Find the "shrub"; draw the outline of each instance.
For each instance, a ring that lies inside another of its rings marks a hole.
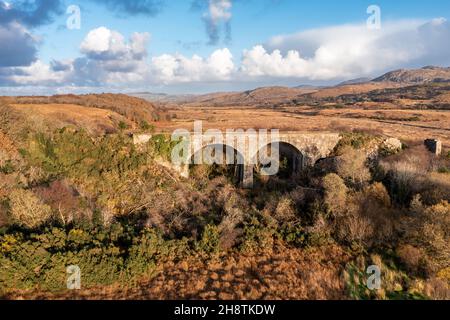
[[[128,129],[128,125],[123,121],[120,121],[118,125],[118,126],[120,130],[124,130]]]
[[[243,223],[245,216],[245,210],[244,212],[245,203],[233,192],[226,201],[224,207],[224,216],[221,222],[218,227],[220,234],[220,247],[223,249],[227,249],[232,247],[236,244],[237,238],[241,235],[241,231],[236,228]]]
[[[382,245],[391,242],[395,235],[395,227],[396,217],[393,213],[390,207],[390,198],[384,186],[380,183],[376,183],[368,186],[361,191],[349,194],[344,213],[337,217],[334,222],[334,228],[337,239],[349,244],[355,243],[359,245],[370,247],[376,244]]]
[[[158,134],[153,136],[149,143],[150,145],[151,150],[154,154],[154,155],[162,157],[165,160],[170,160],[172,155],[172,151],[174,147],[178,144],[178,141],[172,141],[170,137],[162,134]]]
[[[64,224],[70,223],[80,217],[85,210],[83,210],[82,200],[79,195],[76,189],[69,185],[68,181],[64,180],[57,180],[46,185],[42,185],[33,189],[35,193],[51,207],[54,211],[58,213],[57,218]]]
[[[404,223],[405,239],[415,246],[424,249],[430,261],[430,273],[446,267],[450,264],[450,248],[447,243],[450,243],[450,204],[446,200],[436,205],[428,207],[426,207],[415,204],[414,208],[417,212],[414,217],[408,220]]]
[[[100,230],[62,229],[58,228],[46,229],[34,234],[16,232],[12,234],[0,235],[0,288],[6,291],[11,290],[28,290],[38,288],[43,291],[60,291],[66,289],[66,267],[70,265],[78,265],[81,270],[81,283],[83,289],[113,284],[130,286],[131,282],[139,278],[153,276],[157,265],[168,260],[181,259],[192,253],[186,240],[164,240],[161,234],[152,229],[146,229],[140,230],[130,226],[114,224],[107,230]]]
[[[364,152],[350,147],[344,147],[342,150],[340,155],[337,160],[337,174],[348,181],[350,183],[355,186],[360,187],[369,181],[371,177],[370,172],[366,164],[367,158]]]
[[[280,199],[275,210],[275,217],[281,224],[288,223],[292,223],[299,219],[296,215],[296,211],[294,205],[293,200],[288,197],[285,196]]]
[[[258,252],[262,250],[269,250],[273,248],[274,238],[275,233],[276,235],[276,224],[270,216],[263,215],[259,216],[252,216],[249,221],[244,221],[244,228],[243,241],[240,246],[240,250],[244,252]]]
[[[360,149],[369,144],[369,142],[373,140],[375,138],[371,135],[363,132],[354,132],[352,133],[345,133],[341,134],[341,139],[337,147],[338,151],[346,148],[350,146],[351,147],[356,149]]]
[[[211,225],[207,225],[204,229],[200,240],[196,244],[196,248],[199,253],[205,254],[209,256],[214,255],[218,253],[220,248],[219,246],[220,242],[220,234],[217,226]]]
[[[433,194],[432,189],[436,189],[438,184],[433,181],[434,180],[429,171],[431,167],[431,158],[430,154],[424,147],[420,146],[411,149],[395,156],[384,159],[380,164],[386,173],[384,181],[388,187],[390,195],[395,202],[403,206],[408,206],[414,195],[428,193],[424,202],[429,203],[428,200],[433,201]],[[436,204],[440,199],[433,203]]]
[[[450,248],[448,244],[450,243],[450,204],[447,202],[443,202],[434,206],[427,208],[422,216],[423,220],[419,227],[419,231],[417,235],[419,236],[419,241],[425,245],[425,247],[436,262],[439,267],[449,266],[450,262]]]
[[[373,237],[374,232],[374,228],[375,228],[367,216],[361,215],[357,208],[349,212],[343,217],[339,217],[336,221],[335,227],[338,239],[346,243],[351,245],[356,244],[365,244],[371,241]]]
[[[340,214],[345,211],[347,198],[347,194],[348,190],[344,182],[338,175],[332,173],[327,175],[323,178],[322,185],[325,192],[324,197],[324,201],[327,206],[335,216]]]
[[[142,120],[140,123],[140,129],[144,131],[152,131],[154,130],[154,126],[149,124],[146,120]]]
[[[425,286],[425,292],[429,298],[430,297],[436,300],[446,301],[450,300],[450,286],[448,282],[448,279],[447,281],[442,279],[436,278],[431,278],[426,281]]]
[[[395,265],[388,259],[384,259],[380,256],[375,254],[368,257],[362,256],[358,256],[356,260],[347,264],[344,273],[344,277],[347,291],[351,298],[365,300],[369,299],[410,300],[421,300],[430,299],[426,291],[423,286],[414,286],[414,282],[403,272],[398,270]],[[382,287],[378,290],[369,290],[367,284],[368,276],[367,267],[374,264],[380,268],[382,280]]]
[[[408,244],[404,244],[397,248],[396,252],[402,263],[406,268],[409,271],[413,273],[417,273],[421,264],[422,262],[423,264],[423,253],[420,249]]]
[[[24,226],[28,228],[34,228],[38,227],[51,218],[52,214],[51,208],[45,204],[32,192],[28,190],[16,189],[10,194],[9,198],[10,212],[13,220],[16,224]]]

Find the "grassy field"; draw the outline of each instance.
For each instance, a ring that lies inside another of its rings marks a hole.
[[[408,142],[421,143],[428,138],[440,138],[446,148],[450,148],[450,111],[421,110],[388,109],[373,107],[365,109],[343,107],[345,108],[320,108],[304,106],[289,107],[274,109],[255,107],[179,107],[167,111],[177,116],[170,122],[162,122],[157,124],[157,129],[166,132],[170,132],[178,128],[192,129],[193,120],[203,120],[204,129],[215,128],[223,130],[229,128],[236,129],[259,128],[278,129],[282,131],[320,131],[341,132],[362,131],[376,133],[398,138]]]

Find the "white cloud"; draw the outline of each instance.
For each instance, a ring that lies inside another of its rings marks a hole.
[[[188,57],[181,54],[164,54],[148,58],[147,48],[150,36],[148,33],[133,33],[128,40],[118,32],[102,27],[90,31],[80,45],[81,56],[72,60],[54,61],[48,64],[38,60],[28,66],[0,67],[0,85],[29,86],[42,86],[72,88],[127,88],[132,87],[139,88],[155,86],[184,88],[184,92],[202,86],[216,90],[222,84],[229,89],[239,89],[243,86],[283,84],[294,85],[300,81],[336,81],[365,76],[377,76],[388,70],[406,67],[420,67],[426,65],[450,66],[450,23],[441,18],[426,22],[415,21],[384,22],[382,30],[368,30],[365,25],[345,25],[309,30],[290,35],[283,35],[272,38],[265,45],[256,45],[251,49],[243,51],[240,65],[235,62],[232,54],[228,48],[219,49],[206,57],[195,55]],[[230,17],[219,10],[213,17],[222,19]]]
[[[111,30],[105,27],[100,27],[90,31],[81,44],[80,48],[82,52],[92,59],[105,60],[110,60],[122,58],[128,55],[134,58],[141,59],[147,55],[146,47],[150,37],[149,33],[133,33],[128,44],[123,35],[116,31]]]
[[[50,65],[46,64],[39,60],[37,60],[29,66],[25,67],[14,68],[14,74],[8,79],[16,84],[23,85],[51,85],[54,83],[60,83],[64,80],[66,72],[62,71],[54,71]]]
[[[27,67],[8,68],[7,76],[0,78],[0,83],[18,85],[34,85],[38,84],[52,86],[70,85],[77,86],[100,86],[104,85],[119,86],[128,83],[144,82],[148,80],[150,73],[147,59],[147,46],[150,35],[146,33],[133,33],[127,43],[123,34],[101,27],[89,32],[81,44],[80,51],[84,56],[71,60],[60,61],[54,60],[47,64],[39,60]]]
[[[306,72],[308,67],[308,62],[300,57],[299,52],[294,50],[288,51],[287,55],[283,56],[279,50],[274,50],[272,53],[268,53],[262,45],[256,45],[253,49],[244,51],[243,55],[241,71],[244,74],[253,77],[263,76],[284,77],[295,77]]]
[[[229,80],[234,70],[233,56],[227,48],[224,48],[213,52],[207,59],[205,59],[195,54],[192,58],[188,58],[182,55],[172,55],[166,54],[153,58],[151,63],[152,75],[155,82],[161,81],[167,84],[174,83],[198,81],[222,81]]]
[[[444,19],[436,19],[427,23],[420,21],[403,21],[392,23],[384,23],[382,30],[369,30],[365,25],[347,25],[309,30],[295,34],[274,37],[264,46],[256,46],[250,50],[244,51],[241,69],[242,73],[248,76],[283,78],[302,78],[314,80],[324,80],[343,79],[371,75],[394,68],[435,64],[446,65],[450,64],[450,24]]]

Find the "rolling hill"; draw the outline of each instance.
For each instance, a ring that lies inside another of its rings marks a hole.
[[[420,69],[407,70],[403,69],[389,72],[380,77],[373,80],[375,82],[387,82],[406,83],[417,84],[421,83],[440,82],[450,82],[450,68],[445,68],[432,66],[428,66]]]

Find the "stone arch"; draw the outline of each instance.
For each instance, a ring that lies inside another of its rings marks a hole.
[[[259,150],[256,156],[258,161],[254,160],[253,164],[254,163],[259,163],[260,152],[264,152],[264,148],[267,148],[267,156],[271,156],[271,147],[274,143],[278,143],[279,149],[280,173],[285,177],[291,176],[301,171],[305,168],[306,164],[306,154],[300,150],[293,144],[289,142],[285,141],[274,141],[269,143],[264,147]],[[287,165],[286,172],[281,172],[284,168],[282,166]],[[280,163],[284,161],[287,163]]]
[[[189,169],[198,164],[195,163],[196,156],[200,153],[203,153],[202,157],[205,161],[205,154],[207,154],[218,147],[218,148],[222,148],[222,160],[215,164],[218,165],[225,165],[234,167],[234,176],[239,184],[243,184],[244,176],[245,156],[238,150],[232,146],[225,143],[207,144],[202,146],[193,152],[189,157],[189,163],[188,165]],[[232,164],[230,159],[233,159]],[[205,164],[204,160],[202,164]]]

